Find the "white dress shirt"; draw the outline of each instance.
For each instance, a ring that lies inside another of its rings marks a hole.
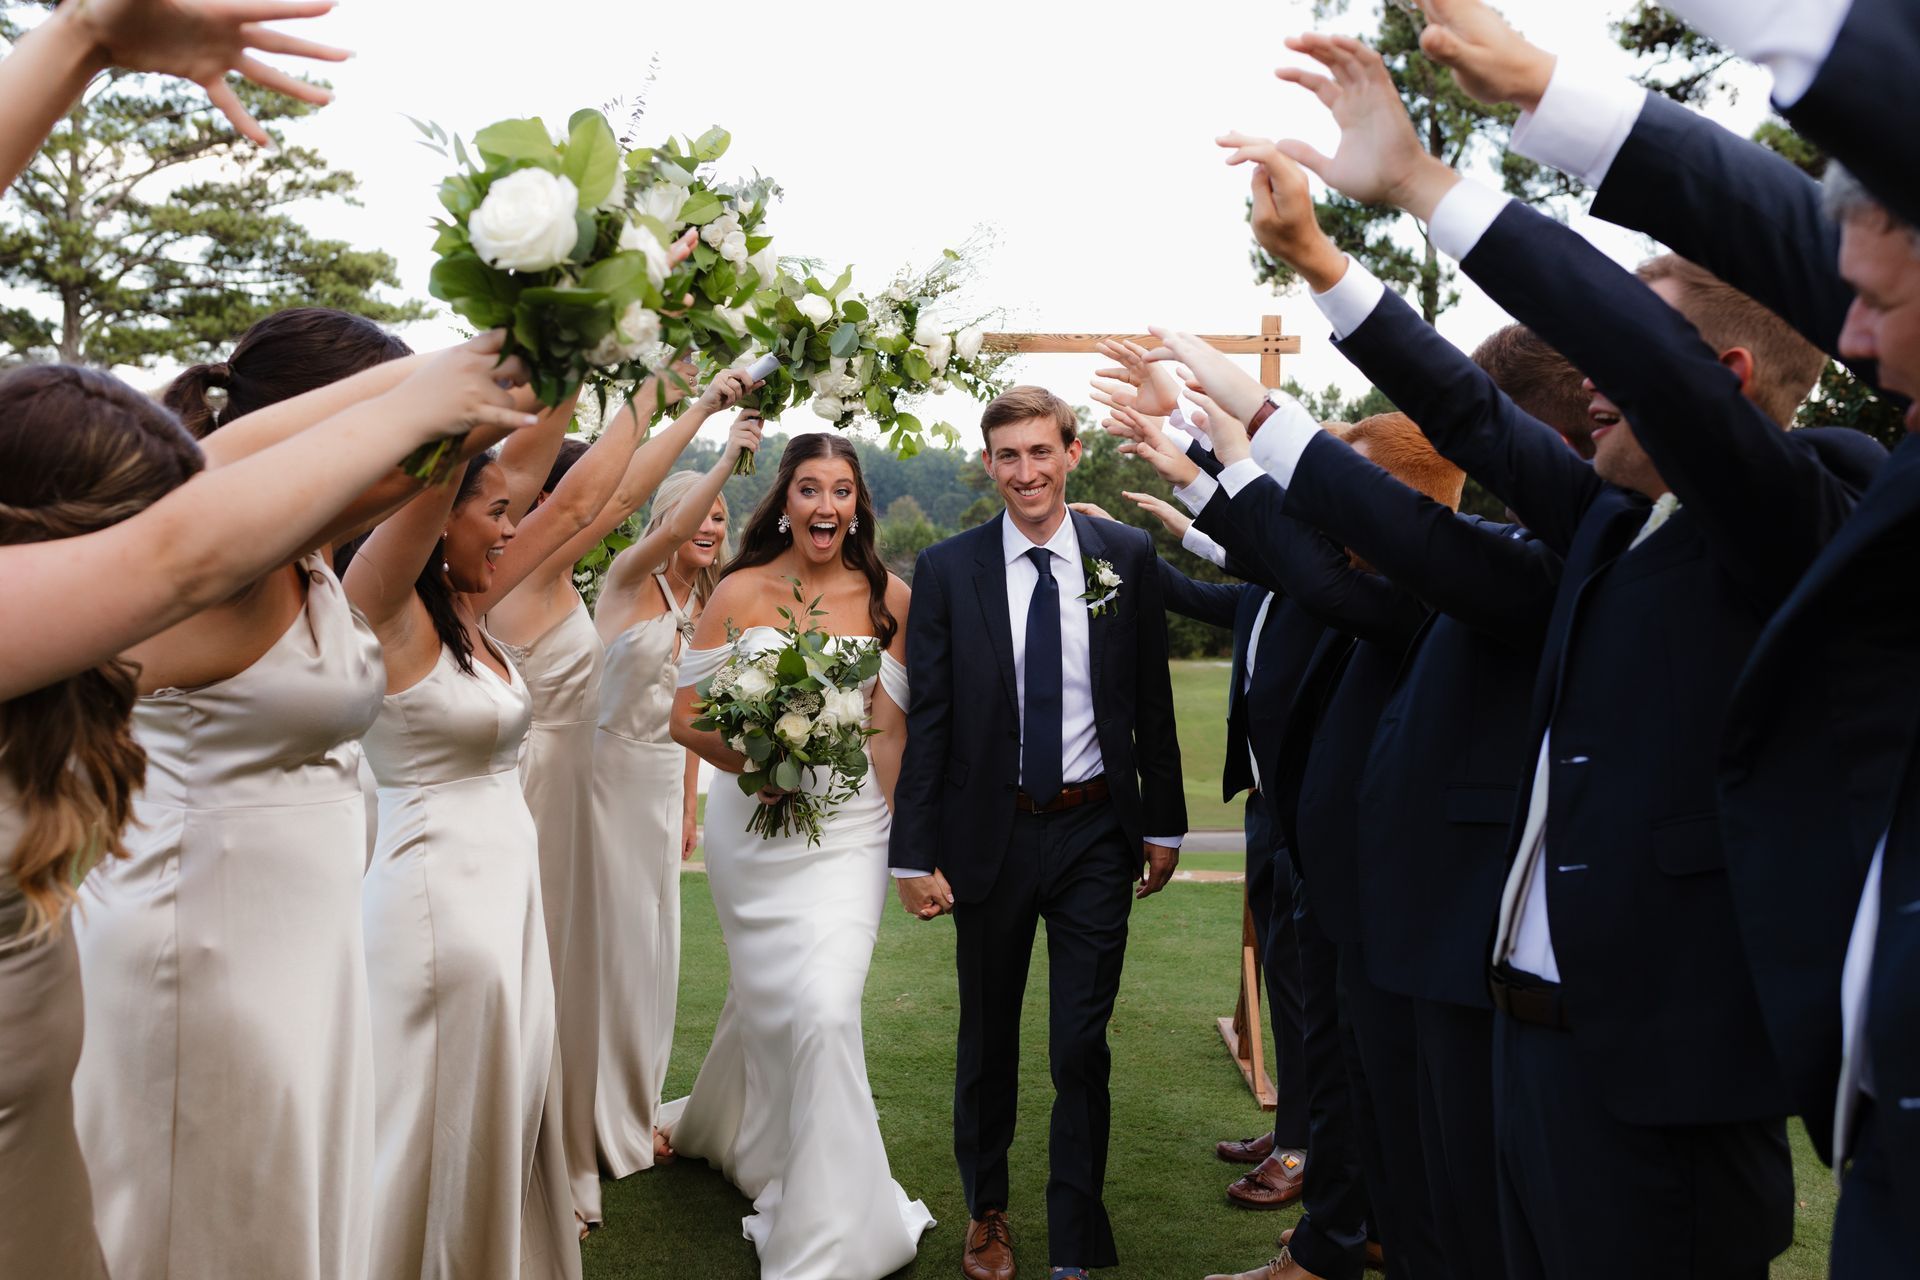
[[[1773,100],[1782,108],[1790,107],[1808,91],[1835,43],[1851,6],[1851,0],[1663,0],[1664,8],[1746,58],[1767,67],[1774,76]]]
[[[1261,637],[1275,599],[1275,593],[1270,591],[1265,594],[1253,624],[1248,642],[1244,670],[1242,674],[1242,696],[1250,696]],[[1248,734],[1247,750],[1255,789],[1264,791],[1256,753],[1253,749],[1251,732]]]
[[[1868,1011],[1870,978],[1880,916],[1882,873],[1888,836],[1883,834],[1871,860],[1843,965],[1841,985],[1843,1055],[1835,1113],[1833,1167],[1837,1183],[1843,1175],[1851,1131],[1861,1096],[1872,1097],[1874,1093],[1864,1040]]]
[[[1283,485],[1288,484],[1307,442],[1322,428],[1296,399],[1281,392],[1269,392],[1279,398],[1276,411],[1270,414],[1250,442],[1251,456],[1223,468],[1217,479],[1202,471],[1187,484],[1174,489],[1174,496],[1196,516],[1219,489],[1225,489],[1231,499],[1262,474],[1272,475]]]
[[[1536,110],[1522,113],[1512,132],[1508,147],[1517,154],[1574,176],[1593,188],[1602,184],[1636,123],[1646,102],[1646,90],[1631,82],[1566,59],[1559,59]]]

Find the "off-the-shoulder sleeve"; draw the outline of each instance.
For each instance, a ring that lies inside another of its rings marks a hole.
[[[677,683],[678,687],[690,687],[714,674],[726,663],[733,653],[731,645],[707,649],[683,649],[678,668]]]
[[[905,665],[897,660],[889,653],[882,651],[879,677],[881,686],[892,701],[904,711],[908,707],[909,687],[908,674]]]

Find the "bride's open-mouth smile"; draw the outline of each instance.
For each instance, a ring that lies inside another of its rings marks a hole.
[[[808,535],[813,545],[818,549],[825,550],[831,547],[839,530],[839,522],[830,520],[815,520],[808,524]]]

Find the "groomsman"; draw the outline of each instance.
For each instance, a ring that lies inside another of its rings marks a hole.
[[[1569,464],[1561,444],[1491,422],[1441,445],[1501,495],[1567,562],[1534,701],[1537,762],[1522,801],[1494,953],[1503,1228],[1514,1275],[1612,1275],[1589,1245],[1620,1221],[1634,1222],[1637,1275],[1759,1275],[1792,1234],[1792,1182],[1782,1123],[1788,1105],[1739,938],[1720,831],[1712,767],[1735,675],[1766,619],[1839,524],[1873,464],[1857,434],[1782,432],[1821,364],[1779,320],[1693,265],[1669,257],[1643,267],[1639,285],[1566,228],[1463,180],[1421,151],[1378,54],[1350,40],[1314,36],[1291,42],[1332,69],[1333,79],[1285,70],[1332,108],[1344,136],[1332,160],[1294,142],[1279,145],[1354,199],[1393,198],[1428,223],[1430,236],[1498,300],[1595,380],[1596,473]]]
[[[1882,1106],[1869,1082],[1914,1078],[1917,984],[1893,959],[1907,914],[1887,910],[1886,867],[1912,855],[1898,833],[1911,829],[1913,745],[1920,723],[1920,616],[1904,566],[1920,551],[1920,440],[1910,434],[1762,634],[1730,707],[1720,782],[1730,873],[1755,980],[1793,1099],[1821,1156],[1846,1169],[1833,1246],[1836,1276],[1904,1275],[1920,1256],[1912,1215],[1893,1208],[1920,1195],[1920,1140],[1899,1130],[1907,1108]],[[1597,184],[1594,214],[1654,235],[1767,302],[1802,333],[1871,383],[1920,386],[1920,327],[1901,319],[1920,310],[1920,235],[1836,167],[1830,167],[1824,209],[1819,186],[1775,154],[1655,95],[1587,73],[1530,45],[1483,5],[1455,3],[1447,32],[1448,59],[1481,97],[1522,107],[1513,148]],[[1884,98],[1855,84],[1840,96],[1865,111],[1882,112]],[[1856,4],[1848,25],[1875,14],[1877,6]]]
[[[1163,889],[1175,869],[1186,817],[1156,554],[1144,532],[1067,512],[1064,489],[1082,454],[1072,410],[1044,389],[1016,386],[985,408],[982,461],[1007,506],[1000,516],[920,554],[908,630],[908,743],[895,796],[890,858],[904,907],[924,919],[954,913],[960,1006],[954,1113],[955,1151],[970,1214],[961,1269],[970,1280],[1014,1280],[1008,1165],[1017,1112],[1020,1020],[1035,930],[1046,919],[1049,957],[1049,1054],[1054,1091],[1046,1199],[1050,1261],[1057,1280],[1118,1262],[1112,1226],[1102,1198],[1110,1124],[1108,1023],[1119,987],[1131,902]]]

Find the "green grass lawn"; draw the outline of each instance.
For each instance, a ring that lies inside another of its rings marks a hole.
[[[1221,1193],[1236,1172],[1211,1155],[1215,1139],[1257,1132],[1263,1123],[1215,1031],[1214,1018],[1232,1010],[1241,897],[1237,885],[1177,884],[1135,909],[1125,977],[1113,1021],[1113,1140],[1106,1192],[1124,1264],[1105,1275],[1197,1280],[1214,1269],[1252,1267],[1270,1255],[1274,1238],[1298,1211],[1255,1213],[1229,1208]],[[950,923],[921,924],[890,908],[880,935],[865,998],[866,1058],[894,1176],[940,1220],[904,1277],[955,1276],[966,1216],[951,1153],[950,1117],[956,1007]],[[605,1186],[606,1225],[584,1244],[586,1277],[753,1278],[756,1256],[738,1228],[750,1205],[702,1162],[685,1160]],[[1043,1195],[1049,1086],[1045,1054],[1045,947],[1037,947],[1024,1024],[1020,1131],[1012,1156],[1012,1214],[1024,1276],[1044,1278],[1046,1262]],[[710,1039],[726,986],[727,958],[704,875],[683,879],[684,937],[679,1027],[666,1088],[669,1098],[688,1091]],[[1773,1268],[1774,1277],[1807,1280],[1823,1277],[1834,1199],[1831,1177],[1795,1126],[1794,1149],[1801,1202],[1796,1245]],[[1595,1248],[1621,1248],[1627,1236]]]
[[[1171,664],[1173,690],[1178,719],[1184,784],[1190,827],[1194,830],[1228,829],[1237,831],[1242,828],[1243,802],[1223,803],[1221,799],[1222,771],[1225,755],[1229,663],[1224,661],[1179,661]]]

